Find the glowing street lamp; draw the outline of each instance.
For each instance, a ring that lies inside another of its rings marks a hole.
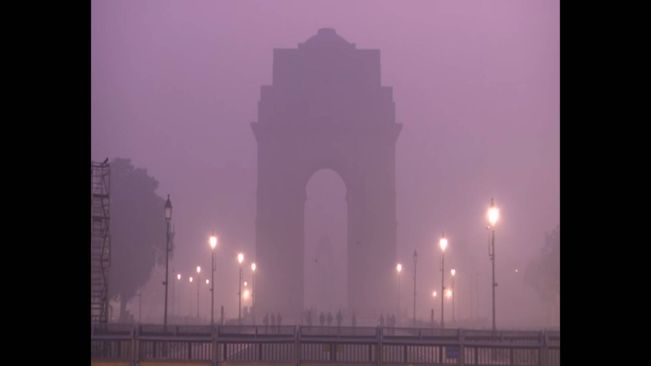
[[[444,279],[445,272],[444,267],[444,257],[445,251],[448,245],[448,241],[446,237],[444,232],[439,240],[439,244],[441,251],[441,266],[442,280],[441,284],[442,294],[446,293],[445,292]],[[444,295],[441,298],[441,328],[444,328]]]
[[[491,198],[491,203],[487,213],[487,217],[490,225],[489,228],[491,231],[491,243],[489,249],[489,257],[492,263],[492,326],[492,330],[495,331],[496,329],[496,323],[495,316],[496,312],[495,303],[495,290],[497,286],[495,275],[495,230],[496,224],[499,219],[499,208],[495,204],[493,198]]]
[[[211,235],[209,239],[209,244],[211,248],[211,285],[210,289],[211,295],[211,326],[215,325],[214,324],[214,283],[215,261],[215,250],[218,244],[218,237],[215,235]]]
[[[489,208],[487,215],[488,220],[491,227],[493,228],[497,225],[496,224],[499,219],[499,208],[495,206],[494,200],[495,199],[491,198],[491,205]]]

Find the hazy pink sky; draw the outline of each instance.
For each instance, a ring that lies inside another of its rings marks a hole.
[[[408,266],[415,248],[419,253],[419,294],[430,294],[436,283],[440,259],[435,241],[443,230],[450,239],[450,263],[458,263],[460,276],[479,278],[481,305],[489,305],[489,268],[485,211],[491,196],[495,196],[504,216],[497,233],[498,318],[517,325],[537,321],[533,293],[520,281],[526,261],[543,245],[544,233],[557,225],[560,219],[559,156],[559,0],[423,1],[243,1],[92,0],[92,159],[130,157],[136,166],[145,168],[160,182],[159,195],[171,194],[177,235],[177,267],[186,270],[200,263],[207,267],[207,236],[213,228],[220,231],[224,245],[220,255],[220,271],[230,298],[222,301],[229,312],[237,306],[235,252],[253,253],[255,240],[256,144],[249,124],[256,119],[261,85],[271,83],[273,48],[294,48],[324,27],[334,28],[339,35],[363,49],[381,49],[382,85],[393,87],[397,123],[404,124],[397,146],[398,252]],[[429,315],[428,296],[420,296],[418,308]],[[410,292],[405,292],[404,303],[411,304]]]

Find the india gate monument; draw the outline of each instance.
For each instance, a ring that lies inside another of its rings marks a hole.
[[[381,85],[380,50],[359,49],[336,33],[334,29],[324,28],[294,49],[275,49],[273,55],[273,75],[271,85],[262,85],[257,120],[251,124],[257,143],[257,165],[256,257],[260,270],[256,283],[255,313],[281,313],[284,319],[298,319],[304,308],[305,277],[303,264],[305,241],[304,217],[307,181],[319,170],[330,169],[338,174],[345,184],[347,211],[347,283],[348,301],[347,310],[363,317],[375,317],[381,313],[395,312],[395,274],[397,230],[395,177],[395,148],[401,125],[395,122],[395,109],[391,87]]]

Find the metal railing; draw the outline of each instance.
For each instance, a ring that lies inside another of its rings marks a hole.
[[[501,331],[462,329],[353,327],[283,326],[203,326],[169,325],[165,328],[161,325],[142,325],[96,324],[91,328],[91,356],[93,361],[129,362],[134,365],[142,361],[210,362],[214,365],[224,362],[245,363],[288,363],[296,365],[303,363],[391,364],[466,365],[560,365],[560,331]]]

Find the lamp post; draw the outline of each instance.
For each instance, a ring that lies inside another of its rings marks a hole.
[[[496,329],[496,325],[495,290],[497,286],[495,275],[495,227],[497,222],[499,218],[499,209],[495,205],[493,198],[491,198],[491,204],[488,210],[487,215],[488,220],[490,225],[489,228],[491,231],[491,243],[489,247],[489,257],[492,263],[492,330],[495,331]]]
[[[255,324],[256,319],[255,316],[255,304],[254,299],[255,301],[254,293],[255,289],[254,288],[254,283],[255,273],[257,266],[255,262],[254,262],[252,263],[251,264],[251,268],[252,272],[251,279],[252,286],[251,287],[251,310],[253,322],[254,326]]]
[[[164,214],[166,222],[166,251],[165,278],[163,284],[165,287],[164,312],[164,329],[166,329],[167,323],[167,312],[168,290],[168,279],[169,257],[169,252],[171,251],[170,244],[170,225],[172,214],[172,205],[170,199],[169,193],[164,208]]]
[[[398,280],[398,309],[397,314],[398,324],[400,320],[400,297],[401,293],[400,288],[400,275],[402,270],[402,266],[399,262],[396,267],[397,274]]]
[[[191,276],[189,276],[188,280],[190,284],[191,287],[193,282],[193,277]],[[188,312],[188,318],[192,317],[191,316],[191,305]]]
[[[452,291],[456,291],[455,278],[456,271],[453,267],[450,272],[451,272],[451,287]],[[452,296],[452,320],[456,325],[455,306],[455,300],[456,296]]]
[[[211,283],[210,279],[206,279],[205,282],[206,286],[208,286],[208,288],[209,292],[210,292],[212,281]],[[212,323],[211,324],[212,326]]]
[[[443,234],[439,241],[439,245],[441,249],[441,274],[442,272],[441,287],[442,292],[441,301],[441,328],[444,328],[444,296],[445,292],[444,279],[445,270],[444,269],[444,254],[446,249],[448,245],[448,241],[443,232]]]
[[[241,314],[242,306],[241,308],[242,292],[242,288],[241,290],[242,282],[242,264],[244,260],[244,254],[240,252],[237,256],[237,260],[239,264],[239,270],[238,291],[238,303],[239,301],[238,310],[238,323],[241,324]]]
[[[246,280],[242,282],[244,287],[242,294],[243,302],[245,308],[246,306],[248,298],[249,300],[250,295],[250,291],[248,288],[248,283]]]
[[[138,290],[138,324],[141,324],[142,322],[141,318],[142,302],[142,295],[141,290]]]
[[[169,313],[170,313],[172,317],[174,317],[175,311],[175,288],[176,288],[174,279],[170,282],[171,290],[170,288],[171,294],[170,308]],[[173,266],[172,265],[171,272],[175,274],[175,270]]]
[[[432,308],[431,317],[432,328],[433,326],[434,328],[434,308]],[[434,306],[435,306],[437,294],[437,291],[434,290],[432,293],[432,296],[434,300]]]
[[[448,300],[450,300],[454,301],[453,290],[451,289],[446,289],[445,296]]]
[[[176,291],[181,291],[182,294],[182,288],[178,286],[180,285],[175,285],[175,289],[176,288],[178,287],[179,289],[174,291],[173,299],[174,309],[173,313],[175,313],[178,317],[179,311],[178,312],[179,303],[176,295]],[[182,277],[182,276],[179,272],[176,277],[180,284]]]
[[[201,278],[200,280],[201,267],[199,266],[196,267],[197,277],[197,309],[196,316],[198,321],[199,319],[199,311],[200,305],[199,307],[200,302],[199,298],[200,290],[200,286]]]
[[[211,248],[211,278],[210,282],[211,302],[211,326],[215,325],[214,324],[214,283],[215,261],[215,249],[218,243],[218,238],[216,235],[212,235],[209,239],[209,243]]]
[[[414,267],[413,288],[413,326],[416,327],[416,314],[415,316],[416,310],[416,275],[417,255],[417,251],[415,250],[413,255],[414,263]]]

